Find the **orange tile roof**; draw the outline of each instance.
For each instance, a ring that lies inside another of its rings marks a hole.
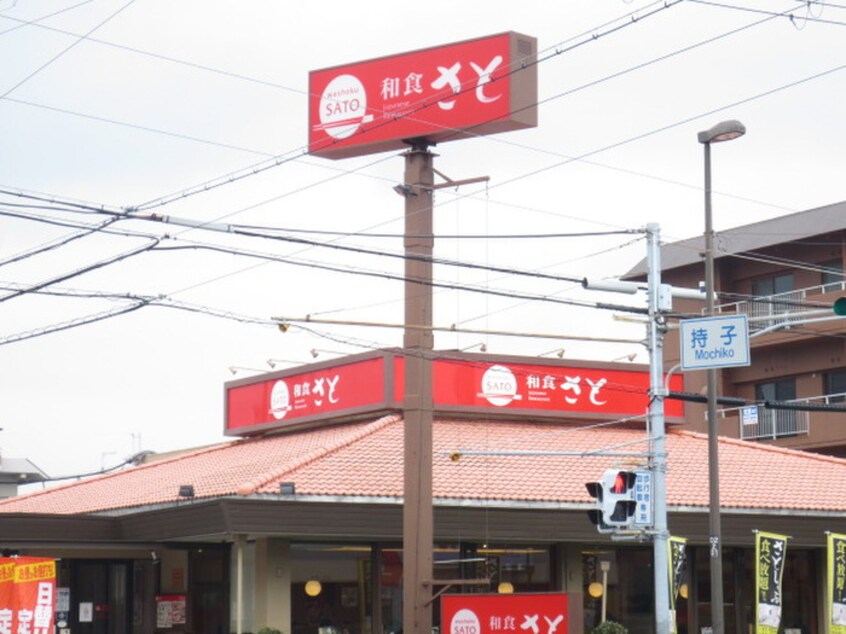
[[[222,443],[168,459],[0,501],[0,512],[76,514],[125,510],[176,503],[180,484],[193,484],[196,499],[226,496],[278,495],[280,482],[295,482],[297,496],[338,496],[397,499],[403,496],[403,426],[401,416],[391,415],[376,420]],[[517,421],[436,420],[433,433],[433,494],[436,500],[466,499],[575,504],[592,502],[583,483],[598,479],[605,468],[642,463],[643,459],[578,454],[596,451],[641,452],[647,449],[643,430],[575,427],[571,425]],[[736,440],[720,438],[721,503],[724,508],[803,510],[821,512],[846,512],[846,460]],[[668,470],[667,497],[670,508],[708,506],[707,436],[673,429],[667,433]],[[462,452],[461,458],[453,462],[449,452]],[[547,455],[525,455],[545,451]]]

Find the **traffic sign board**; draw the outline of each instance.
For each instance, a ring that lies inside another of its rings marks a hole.
[[[681,370],[707,369],[750,365],[748,322],[747,315],[732,315],[682,320],[680,326]]]
[[[635,500],[637,504],[635,511],[634,522],[635,526],[642,527],[652,527],[654,524],[653,501],[653,473],[649,470],[638,470],[635,486]]]

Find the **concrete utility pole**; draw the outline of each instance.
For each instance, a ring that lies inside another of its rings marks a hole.
[[[654,564],[655,620],[657,634],[669,634],[670,629],[668,540],[669,536],[667,515],[666,490],[667,454],[666,455],[664,401],[667,391],[664,384],[663,355],[664,325],[662,311],[668,308],[667,303],[671,301],[670,288],[661,285],[660,242],[660,230],[658,225],[650,223],[647,227],[648,252],[647,256],[648,272],[648,343],[650,359],[650,394],[649,419],[651,428],[654,514],[653,560]]]
[[[433,568],[432,445],[433,402],[432,397],[432,368],[431,359],[433,347],[432,314],[433,193],[434,187],[433,155],[424,140],[416,141],[405,154],[405,181],[398,190],[405,196],[405,302],[404,359],[405,369],[403,410],[404,422],[403,583],[403,634],[430,634],[432,627],[431,609]]]

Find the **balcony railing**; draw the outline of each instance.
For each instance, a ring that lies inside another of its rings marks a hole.
[[[719,314],[747,314],[750,318],[750,332],[772,327],[789,314],[794,316],[798,313],[813,311],[819,311],[822,307],[807,304],[807,297],[846,291],[846,280],[791,291],[750,300],[744,300],[715,306],[715,311]]]
[[[809,412],[805,411],[767,409],[763,406],[756,405],[749,408],[742,408],[739,419],[739,438],[749,440],[768,439],[809,434]],[[750,408],[754,408],[755,412],[751,412]]]
[[[772,409],[758,404],[749,406],[722,409],[718,412],[722,417],[727,418],[738,415],[738,438],[747,440],[774,439],[785,437],[810,434],[810,411],[794,409]],[[829,405],[840,407],[846,406],[846,393],[831,394],[790,400],[786,402],[798,406],[804,405],[813,406],[825,406]]]

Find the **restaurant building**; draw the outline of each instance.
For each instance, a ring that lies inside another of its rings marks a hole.
[[[227,383],[227,433],[240,435],[229,442],[152,457],[131,468],[0,501],[0,548],[4,553],[58,558],[58,584],[69,596],[67,611],[56,616],[69,634],[117,634],[257,632],[267,626],[288,634],[380,634],[399,630],[402,620],[403,419],[396,400],[403,352],[389,349]],[[639,469],[647,465],[649,438],[638,412],[646,411],[647,367],[630,364],[598,364],[441,352],[434,361],[435,417],[433,425],[434,579],[487,579],[486,584],[448,588],[447,592],[570,592],[572,631],[587,631],[600,620],[602,569],[606,569],[606,615],[625,624],[633,634],[654,631],[652,547],[648,541],[615,541],[597,532],[585,513],[595,505],[584,487],[609,468]],[[782,626],[793,632],[824,632],[825,534],[846,528],[846,460],[721,437],[720,446],[726,632],[746,633],[753,618],[753,530],[773,531],[790,536],[784,576]],[[701,632],[709,623],[707,438],[699,433],[670,428],[667,434],[667,499],[671,535],[688,538],[688,563],[676,609],[679,632]],[[668,402],[668,422],[681,422],[681,408]],[[499,392],[489,392],[482,381],[498,376]],[[369,389],[355,382],[369,373]],[[439,627],[439,606],[435,601],[433,622]]]

